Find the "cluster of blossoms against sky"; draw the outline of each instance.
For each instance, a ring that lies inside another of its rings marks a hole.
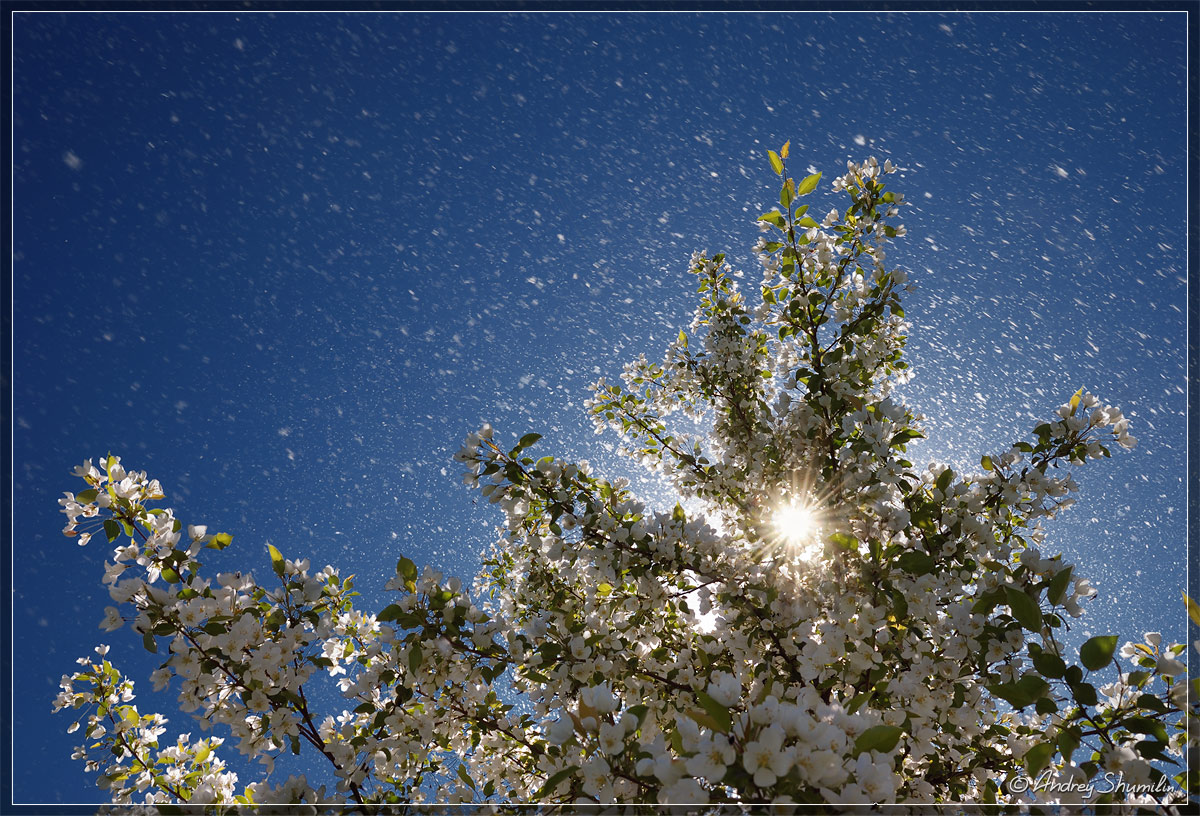
[[[336,801],[796,802],[991,801],[1079,797],[1077,786],[1104,770],[1123,774],[1126,801],[1158,802],[1180,793],[1151,762],[1183,756],[1181,649],[1151,635],[1116,652],[1116,638],[1094,637],[1076,653],[1064,633],[1095,589],[1058,556],[1044,556],[1041,523],[1071,503],[1072,467],[1136,444],[1120,411],[1082,389],[1026,439],[981,458],[979,473],[959,474],[939,462],[919,469],[904,457],[921,421],[892,392],[910,374],[902,353],[908,324],[899,300],[908,276],[886,264],[885,245],[905,231],[889,223],[904,201],[883,186],[892,164],[852,163],[833,184],[851,203],[815,222],[800,201],[821,179],[786,177],[787,147],[770,158],[782,181],[779,208],[761,216],[762,304],[751,309],[724,257],[692,256],[702,304],[659,363],[638,358],[617,385],[600,380],[588,405],[599,431],[616,431],[627,453],[667,478],[680,498],[672,510],[654,511],[632,495],[625,481],[598,479],[587,465],[527,454],[541,437],[530,433],[507,451],[489,426],[469,436],[457,456],[468,483],[504,512],[505,525],[471,593],[457,580],[401,557],[389,586],[400,598],[374,615],[354,608],[352,580],[267,547],[274,579],[260,584],[249,571],[206,576],[198,557],[231,541],[151,505],[164,497],[159,483],[111,458],[76,470],[89,488],[61,499],[69,535],[120,540],[104,576],[113,602],[102,625],[111,631],[130,621],[148,649],[167,647],[154,686],[178,685],[180,707],[203,727],[225,728],[241,752],[272,769],[275,755],[307,746],[327,761],[335,782],[328,791],[301,777],[244,784],[216,756],[221,737],[159,745],[164,719],[134,707],[132,685],[107,658],[104,645],[64,682],[56,707],[79,709],[88,744],[77,752],[116,801],[250,803]],[[798,502],[812,509],[815,533],[802,547],[777,534],[776,510]],[[1045,769],[1064,785],[1041,793],[1000,786],[1008,778]],[[320,679],[334,683],[346,702],[338,713],[322,713],[310,690]]]

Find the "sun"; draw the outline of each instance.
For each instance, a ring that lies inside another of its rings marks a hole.
[[[818,555],[821,550],[820,542],[822,523],[820,511],[814,503],[800,499],[793,499],[777,508],[772,517],[772,527],[781,544],[785,546],[792,554],[804,560],[808,560]]]

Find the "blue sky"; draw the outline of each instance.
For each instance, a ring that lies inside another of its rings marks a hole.
[[[69,718],[49,713],[60,675],[102,641],[148,692],[150,661],[131,632],[102,633],[104,545],[80,548],[63,536],[55,497],[73,489],[72,467],[110,452],[161,480],[181,519],[234,533],[235,545],[212,564],[267,567],[265,544],[358,574],[367,604],[384,605],[381,588],[400,553],[469,575],[498,520],[494,507],[473,502],[450,458],[466,434],[488,420],[506,434],[544,433],[539,451],[588,460],[611,475],[635,475],[583,413],[588,384],[641,352],[657,357],[694,308],[686,267],[693,249],[723,250],[756,281],[753,219],[774,201],[765,151],[790,139],[793,164],[835,175],[849,158],[886,157],[904,168],[891,187],[906,194],[908,237],[888,254],[917,284],[906,302],[915,379],[901,393],[929,421],[915,461],[947,460],[960,471],[1024,435],[1081,386],[1124,408],[1140,447],[1079,472],[1080,503],[1052,526],[1050,539],[1101,591],[1077,632],[1182,638],[1185,553],[1186,34],[1184,13],[340,14],[21,13],[14,16],[14,370],[13,735],[15,802],[96,802],[100,794],[70,755]],[[170,734],[197,729],[184,715],[167,712]],[[824,187],[813,208],[825,210],[836,200]]]

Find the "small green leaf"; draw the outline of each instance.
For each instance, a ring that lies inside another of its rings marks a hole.
[[[894,749],[903,733],[902,729],[896,726],[882,725],[870,727],[856,738],[854,748],[855,756],[872,750],[887,753]]]
[[[889,447],[895,447],[906,443],[914,439],[926,438],[922,433],[913,429],[905,429],[896,433],[891,439],[889,443]]]
[[[788,177],[785,181],[781,189],[780,196],[780,205],[788,209],[794,200],[794,180]]]
[[[409,667],[411,672],[416,673],[419,669],[423,661],[423,651],[420,642],[414,642],[411,646],[409,652]]]
[[[281,577],[284,574],[285,566],[283,557],[279,550],[271,544],[266,544],[274,572]]]
[[[377,617],[377,621],[382,622],[389,622],[396,621],[404,612],[398,604],[390,604],[378,613]]]
[[[906,552],[898,558],[896,563],[899,568],[904,571],[914,575],[923,575],[931,572],[936,563],[934,558],[925,553],[920,552],[913,550]]]
[[[179,574],[174,568],[166,567],[161,570],[161,577],[166,581],[170,583],[178,583],[182,580]]]
[[[1034,632],[1039,632],[1042,627],[1042,614],[1037,602],[1024,592],[1014,587],[1008,586],[1006,590],[1007,602],[1011,609],[1014,617],[1024,629]]]
[[[767,222],[780,229],[784,229],[787,226],[783,214],[776,210],[764,214],[757,219],[759,221]]]
[[[857,538],[841,532],[835,532],[829,535],[829,541],[844,550],[851,551],[857,551],[859,543]]]
[[[119,537],[121,530],[120,526],[115,520],[110,518],[105,520],[103,523],[103,528],[107,538],[110,543],[114,541]]]
[[[678,336],[678,341],[679,345],[683,348],[688,348],[688,339],[685,331],[681,329]]]
[[[205,547],[218,550],[228,547],[232,542],[232,536],[227,533],[219,533],[214,535],[210,541],[205,544]]]
[[[414,562],[406,557],[401,556],[397,563],[396,571],[399,576],[406,581],[416,581],[418,575],[418,571]]]
[[[521,437],[517,446],[520,449],[526,449],[534,444],[543,437],[537,433],[528,433]]]
[[[573,765],[562,769],[549,777],[544,785],[534,794],[533,799],[538,800],[553,792],[561,782],[567,779],[579,770],[579,766]]]
[[[782,147],[780,151],[780,155],[782,159],[787,159],[789,155],[790,141],[789,139]]]
[[[467,772],[465,764],[459,763],[457,770],[457,774],[459,778],[473,790],[477,787]]]
[[[1085,668],[1094,671],[1104,667],[1111,661],[1118,639],[1114,634],[1107,636],[1094,636],[1084,643],[1080,650],[1080,659]]]
[[[1035,703],[1035,709],[1038,715],[1046,716],[1057,712],[1058,708],[1057,704],[1053,698],[1047,696],[1039,698]]]
[[[1063,677],[1066,670],[1066,666],[1063,660],[1056,655],[1045,652],[1041,652],[1032,656],[1032,662],[1035,669],[1045,677],[1052,679],[1059,679]]]
[[[938,490],[945,492],[952,482],[954,477],[954,473],[952,469],[948,467],[938,476],[935,485]]]
[[[98,495],[98,490],[94,488],[80,492],[76,496],[76,500],[84,505],[95,501]]]
[[[707,714],[714,719],[718,731],[727,734],[731,728],[732,720],[729,709],[716,701],[703,691],[697,691],[696,696],[698,701]]]
[[[1055,748],[1054,744],[1047,742],[1040,742],[1031,747],[1025,754],[1024,761],[1028,775],[1032,777],[1036,776],[1049,762],[1054,752]]]
[[[1149,735],[1154,737],[1159,741],[1165,743],[1169,742],[1169,737],[1163,723],[1155,719],[1138,716],[1127,717],[1121,724],[1131,732]]]
[[[149,631],[143,634],[142,640],[144,648],[151,653],[157,653],[157,646],[155,638]]]
[[[1049,690],[1049,685],[1044,679],[1032,674],[1027,674],[1015,683],[1001,683],[988,686],[987,688],[990,693],[1007,701],[1015,708],[1022,709],[1038,700]]]
[[[768,150],[768,157],[773,171],[778,175],[782,175],[784,167],[780,157],[774,150]]]
[[[1058,732],[1057,739],[1057,743],[1060,751],[1064,758],[1069,758],[1080,745],[1080,739],[1071,731],[1063,729]]]
[[[990,456],[984,455],[981,459],[980,463],[983,470],[988,472],[992,472],[994,470],[994,466]]]
[[[682,712],[687,716],[701,726],[714,731],[720,731],[720,724],[710,715],[703,711],[695,709],[689,709]]]
[[[822,176],[819,172],[808,176],[803,179],[798,186],[796,192],[797,196],[802,196],[812,192],[817,186]]]
[[[1063,600],[1073,571],[1073,567],[1066,567],[1058,572],[1049,582],[1047,592],[1047,599],[1053,604],[1060,604]]]

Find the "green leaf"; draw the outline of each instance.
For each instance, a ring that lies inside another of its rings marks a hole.
[[[1070,581],[1073,568],[1069,566],[1059,571],[1049,582],[1047,592],[1047,599],[1053,604],[1059,604],[1064,600],[1067,587]]]
[[[1063,729],[1058,732],[1057,739],[1057,743],[1060,751],[1064,758],[1069,758],[1080,745],[1080,739],[1071,731]]]
[[[678,336],[678,341],[679,345],[683,348],[688,348],[688,339],[685,331],[681,329]]]
[[[1035,710],[1040,715],[1046,716],[1057,712],[1058,708],[1057,704],[1053,698],[1047,696],[1037,699],[1035,703]]]
[[[520,449],[526,449],[534,444],[543,437],[537,433],[528,433],[521,437],[517,446]]]
[[[769,223],[780,229],[784,229],[786,226],[786,222],[783,215],[779,211],[775,210],[764,214],[756,220]]]
[[[987,615],[1000,603],[1003,598],[1004,594],[1001,589],[997,589],[980,595],[972,607],[972,613]]]
[[[1094,636],[1084,643],[1080,650],[1080,659],[1085,668],[1094,671],[1104,667],[1111,661],[1118,639],[1114,634],[1106,636]]]
[[[781,158],[785,159],[789,157],[790,139],[781,147],[780,154]]]
[[[774,150],[768,150],[768,157],[773,171],[778,175],[782,175],[784,167],[780,157]]]
[[[628,708],[627,712],[637,718],[639,726],[650,708],[645,704],[638,704]]]
[[[610,595],[613,589],[612,585],[606,582],[603,582],[597,585],[596,590],[597,595],[604,597]]]
[[[1022,709],[1033,703],[1044,695],[1049,689],[1049,684],[1041,678],[1032,674],[1027,674],[1015,683],[1001,683],[988,686],[988,691],[994,695],[1003,699],[1015,708]]]
[[[1024,592],[1009,585],[1006,589],[1007,602],[1011,609],[1014,617],[1025,629],[1034,632],[1039,632],[1042,627],[1042,614],[1037,602]]]
[[[796,196],[802,196],[811,193],[817,186],[821,178],[822,174],[818,172],[804,178],[797,187]]]
[[[686,523],[686,514],[681,505],[677,502],[672,512],[672,520],[681,524]]]
[[[1028,775],[1033,778],[1047,765],[1055,751],[1055,747],[1053,743],[1047,742],[1040,742],[1031,747],[1025,754],[1024,761]]]
[[[695,709],[689,709],[682,712],[687,716],[701,726],[709,729],[713,731],[720,731],[720,724],[709,714],[703,711]]]
[[[895,434],[891,439],[889,443],[889,447],[895,447],[906,443],[914,439],[926,438],[921,432],[911,429],[904,429]]]
[[[707,714],[714,720],[717,730],[722,733],[729,733],[732,721],[729,709],[716,701],[703,691],[697,691],[696,696],[698,701]]]
[[[857,551],[859,543],[857,538],[841,532],[833,532],[828,537],[829,541],[844,550],[851,551]]]
[[[913,550],[906,552],[897,559],[896,563],[899,568],[904,571],[914,575],[923,575],[931,572],[935,565],[935,559],[927,554]]]
[[[281,577],[284,574],[285,566],[283,557],[279,550],[271,544],[266,544],[274,572]]]
[[[1185,593],[1182,593],[1189,617],[1194,624],[1200,627],[1200,606]]]
[[[1063,660],[1056,655],[1045,652],[1041,652],[1032,656],[1032,662],[1035,669],[1045,677],[1052,679],[1059,679],[1063,677],[1066,670],[1066,666]]]
[[[578,765],[571,765],[557,772],[549,777],[546,782],[533,796],[533,800],[539,800],[555,790],[560,783],[567,779],[580,769]]]
[[[110,518],[105,520],[103,523],[103,528],[108,540],[110,543],[116,540],[120,535],[121,530],[120,526],[115,520]]]
[[[423,651],[420,642],[414,642],[411,646],[409,652],[409,668],[414,674],[418,671],[423,661]]]
[[[1121,724],[1131,732],[1149,735],[1155,737],[1158,741],[1166,743],[1170,740],[1163,723],[1155,719],[1137,716],[1132,716],[1126,718]]]
[[[416,581],[418,576],[418,571],[414,562],[406,557],[401,556],[397,563],[396,571],[399,576],[406,581]]]
[[[1136,705],[1140,708],[1147,709],[1165,714],[1169,712],[1169,707],[1153,694],[1144,693],[1139,696],[1136,701]]]
[[[143,634],[142,640],[144,648],[151,653],[157,653],[157,646],[155,638],[149,631]]]
[[[1074,683],[1069,685],[1073,695],[1079,703],[1085,706],[1095,706],[1098,702],[1098,697],[1096,689],[1091,683]]]
[[[78,502],[83,504],[87,504],[95,501],[98,495],[98,490],[94,488],[79,492],[75,497]]]
[[[457,770],[457,774],[459,778],[473,790],[477,787],[467,772],[465,764],[459,763]]]
[[[983,470],[988,472],[992,472],[994,470],[994,466],[990,456],[984,455],[981,459],[980,463]]]
[[[948,467],[938,476],[935,485],[938,490],[945,492],[952,482],[954,477],[954,473],[952,469]]]
[[[785,181],[781,189],[780,196],[780,205],[788,209],[794,200],[794,180],[788,177]]]
[[[161,570],[161,575],[164,580],[170,583],[178,583],[182,580],[179,574],[174,568],[166,567]]]
[[[232,542],[232,536],[227,533],[219,533],[214,535],[210,541],[205,544],[205,548],[220,550],[229,546]]]
[[[887,753],[894,749],[903,733],[901,727],[885,725],[879,725],[869,728],[856,738],[854,748],[855,756],[872,750]]]
[[[382,622],[389,622],[396,621],[404,612],[398,604],[390,604],[378,613],[377,617],[377,621]]]

